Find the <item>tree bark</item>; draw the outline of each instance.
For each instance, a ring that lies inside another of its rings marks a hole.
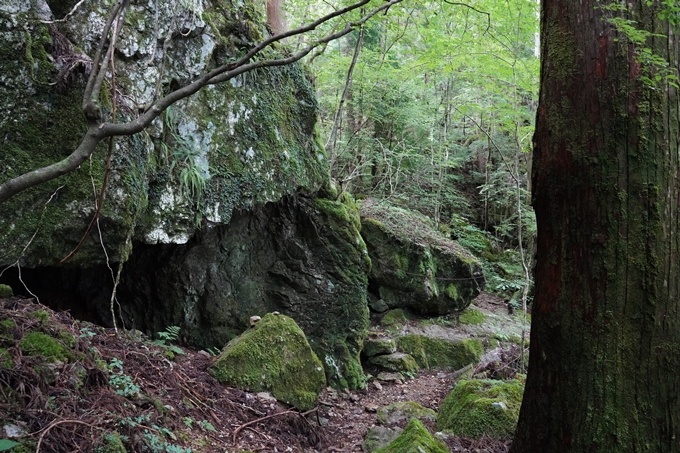
[[[656,7],[643,0],[630,0],[628,12],[605,12],[597,0],[543,0],[542,5],[542,69],[533,166],[533,200],[538,226],[535,298],[533,308],[529,373],[520,418],[511,452],[680,452],[680,386],[679,215],[679,105],[677,91],[665,77],[653,86],[642,82],[641,76],[654,74],[656,68],[642,66],[635,57],[642,50],[629,43],[603,16],[616,15],[637,21],[636,27],[660,34],[648,39],[645,45],[674,68],[678,67],[678,39],[667,22],[659,19]]]

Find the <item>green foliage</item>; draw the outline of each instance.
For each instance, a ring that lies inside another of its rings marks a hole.
[[[19,443],[6,439],[0,439],[0,451],[5,451],[10,450],[16,446],[20,445]]]
[[[633,45],[635,49],[635,59],[641,66],[640,80],[647,86],[651,88],[658,87],[663,82],[680,89],[677,67],[671,65],[667,59],[656,53],[650,44],[653,37],[666,37],[664,35],[652,32],[646,29],[634,19],[635,13],[626,4],[614,3],[598,5],[605,15],[603,19],[613,26],[616,31]],[[680,23],[680,4],[675,0],[647,0],[645,3],[647,7],[657,7],[657,17],[661,20],[665,20],[675,27]]]
[[[139,395],[140,389],[134,382],[131,376],[124,373],[122,360],[116,358],[112,358],[108,366],[109,376],[109,383],[114,389],[116,393],[127,398],[134,398]]]

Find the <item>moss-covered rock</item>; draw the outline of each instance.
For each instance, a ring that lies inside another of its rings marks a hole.
[[[137,243],[186,243],[203,223],[227,224],[234,210],[249,209],[299,191],[317,191],[328,179],[327,160],[316,129],[318,106],[312,84],[302,68],[296,64],[248,73],[221,84],[209,86],[189,98],[177,102],[142,134],[117,139],[106,190],[106,203],[100,215],[104,243],[113,262],[130,252],[122,247],[131,228]],[[86,68],[94,55],[109,8],[86,2],[66,21],[48,25],[41,21],[54,18],[44,2],[20,0],[0,5],[0,72],[4,78],[0,91],[0,134],[2,138],[0,181],[62,159],[77,147],[86,128],[81,105]],[[230,60],[266,36],[264,3],[215,0],[204,2],[168,1],[159,9],[152,0],[142,0],[128,7],[116,54],[116,89],[120,93],[118,121],[131,120],[162,92],[167,92]],[[21,253],[23,267],[55,265],[78,244],[93,213],[92,184],[102,187],[106,147],[101,145],[90,162],[66,176],[14,197],[0,206],[0,264],[12,264]],[[106,261],[98,241],[85,241],[69,263],[86,267]],[[158,37],[181,34],[183,38],[159,57]],[[106,85],[98,102],[107,119],[114,104]],[[280,58],[278,49],[264,51],[260,58]],[[23,251],[30,238],[32,246]],[[59,188],[59,196],[49,198]]]
[[[398,427],[389,428],[384,426],[372,426],[367,431],[364,440],[361,445],[362,450],[367,453],[371,453],[390,444],[394,440],[403,432],[403,429]]]
[[[408,354],[400,353],[393,353],[391,354],[383,355],[372,357],[369,361],[370,364],[375,365],[387,370],[392,371],[410,373],[416,373],[418,369],[418,365],[414,358]]]
[[[414,418],[410,420],[405,430],[393,441],[389,445],[375,451],[375,453],[448,453],[448,449],[442,441],[435,439],[418,419]]]
[[[411,334],[397,338],[397,343],[398,349],[413,356],[421,368],[443,368],[456,370],[472,363],[478,363],[484,351],[483,342],[478,339],[474,339],[452,340],[440,338],[434,338],[422,335]]]
[[[376,338],[370,339],[369,337],[364,343],[364,347],[362,353],[367,357],[371,357],[379,355],[388,354],[396,352],[396,344],[394,340],[390,338]]]
[[[30,332],[23,337],[19,344],[22,353],[29,356],[43,356],[49,362],[53,362],[60,361],[65,362],[69,360],[73,360],[73,353],[58,340],[42,332]]]
[[[279,400],[303,410],[311,409],[316,405],[319,394],[326,384],[322,363],[313,352],[303,332],[292,318],[282,315],[267,314],[252,328],[228,343],[216,361],[209,369],[210,374],[222,383],[255,392],[268,391]]]
[[[367,275],[371,262],[361,235],[359,212],[347,192],[339,194],[330,185],[328,163],[316,124],[318,105],[310,78],[302,66],[296,64],[280,67],[264,68],[206,88],[174,105],[143,132],[133,136],[116,138],[102,212],[98,213],[103,239],[89,237],[65,266],[60,261],[79,243],[94,213],[92,186],[103,187],[107,146],[100,146],[91,159],[74,172],[20,194],[0,205],[0,265],[12,264],[21,255],[22,272],[30,276],[38,293],[60,294],[85,315],[111,327],[109,303],[111,291],[110,272],[105,264],[127,260],[119,288],[126,325],[148,332],[162,331],[169,325],[181,326],[185,342],[200,348],[220,347],[243,331],[251,314],[279,311],[295,318],[307,334],[334,386],[357,388],[363,376],[359,357],[368,324]],[[0,137],[0,181],[62,159],[77,147],[86,126],[81,107],[85,68],[93,56],[109,9],[96,2],[82,4],[68,21],[48,25],[40,21],[53,18],[43,2],[17,0],[9,7],[0,1]],[[217,65],[230,61],[267,36],[263,2],[168,0],[160,10],[152,0],[141,0],[128,6],[116,53],[116,89],[119,94],[118,121],[127,121],[148,107],[159,92],[169,92]],[[109,89],[103,88],[100,104],[106,118],[113,108]],[[288,52],[280,45],[259,55],[263,59],[280,57]],[[177,37],[163,55],[157,39],[169,36]],[[65,63],[77,62],[66,78],[59,75]],[[19,279],[11,270],[2,277],[2,283]],[[322,187],[325,197],[314,196]]]
[[[419,214],[368,199],[361,203],[362,231],[373,264],[370,276],[372,287],[377,288],[378,296],[393,308],[408,308],[424,314],[440,315],[461,311],[466,308],[484,285],[484,278],[480,262],[463,248],[434,229],[427,218]]]
[[[514,433],[520,409],[524,387],[519,381],[463,380],[458,382],[456,386],[443,401],[437,417],[437,430],[450,432],[456,435],[473,438],[479,438],[484,435],[496,438],[511,438]]]
[[[435,421],[437,413],[434,410],[424,407],[418,403],[413,401],[406,401],[404,402],[397,402],[381,408],[377,411],[377,422],[384,425],[389,425],[397,423],[403,420],[409,420],[412,418],[416,418],[422,421]]]
[[[14,294],[12,289],[9,285],[1,284],[0,285],[0,298],[8,298],[13,296]]]
[[[397,309],[390,310],[383,315],[380,320],[380,324],[384,327],[389,327],[405,323],[409,320],[408,319],[403,309],[399,308],[395,308]]]

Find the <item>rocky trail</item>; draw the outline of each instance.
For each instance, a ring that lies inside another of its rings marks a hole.
[[[266,393],[250,393],[218,383],[207,371],[216,358],[208,351],[197,352],[178,347],[165,340],[150,340],[137,331],[119,332],[75,320],[66,312],[55,312],[30,300],[13,297],[0,301],[0,447],[17,443],[12,452],[81,452],[121,453],[126,451],[145,452],[360,452],[367,435],[392,438],[408,424],[408,417],[391,414],[386,421],[384,407],[394,403],[412,401],[436,412],[461,375],[492,378],[513,378],[518,368],[520,348],[515,344],[502,342],[487,351],[480,364],[465,370],[423,369],[411,376],[388,373],[366,365],[367,381],[364,389],[348,391],[328,388],[322,392],[317,408],[301,413],[280,403]],[[484,294],[477,299],[475,309],[485,314],[486,322],[478,325],[457,323],[443,318],[427,321],[411,319],[397,326],[382,327],[376,315],[372,335],[393,335],[396,330],[402,333],[429,330],[438,335],[481,337],[486,342],[503,329],[507,337],[518,327],[517,316],[508,316],[506,307],[493,297]],[[451,452],[507,452],[510,440],[485,437],[475,440],[448,435],[442,437]],[[431,434],[435,432],[434,414],[420,417]],[[43,358],[48,354],[58,359],[50,363]]]

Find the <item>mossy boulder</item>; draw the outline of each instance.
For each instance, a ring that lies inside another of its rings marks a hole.
[[[441,440],[434,438],[424,426],[420,420],[412,418],[404,431],[394,440],[388,445],[375,451],[374,453],[448,453],[449,451],[445,444]]]
[[[458,436],[477,438],[487,435],[493,438],[511,438],[514,433],[519,414],[524,388],[520,382],[515,380],[507,381],[483,380],[463,380],[458,382],[456,386],[443,401],[438,414],[436,426],[438,430],[452,433]]]
[[[322,363],[313,352],[303,332],[297,325],[293,319],[283,315],[267,314],[252,328],[228,343],[208,372],[223,384],[239,387],[245,390],[256,392],[268,391],[278,400],[304,410],[312,409],[317,403],[319,393],[325,387],[326,382]]]
[[[396,352],[396,344],[394,340],[390,338],[375,338],[371,339],[365,340],[364,345],[362,352],[364,356],[369,357],[386,354],[390,354]]]
[[[411,334],[397,338],[398,350],[412,355],[421,368],[441,368],[457,370],[470,364],[474,364],[478,363],[484,351],[483,342],[478,339],[469,339],[455,340],[440,338],[434,338],[422,335]]]
[[[362,235],[366,243],[373,264],[370,275],[371,287],[376,289],[376,295],[392,308],[407,308],[423,314],[440,315],[463,311],[479,293],[485,282],[480,262],[466,250],[437,231],[426,217],[404,209],[369,199],[363,201],[360,208],[362,220]]]
[[[349,197],[332,200],[300,195],[287,197],[278,202],[234,215],[229,226],[207,229],[193,242],[180,246],[147,249],[141,248],[129,259],[119,291],[131,297],[121,302],[133,325],[135,320],[145,320],[147,324],[134,327],[160,332],[168,325],[180,326],[186,341],[197,348],[220,347],[249,327],[250,316],[277,311],[294,318],[305,333],[313,349],[322,362],[330,385],[341,388],[357,388],[361,386],[363,373],[359,356],[369,327],[369,311],[367,305],[367,276],[370,264],[359,230],[359,213]],[[108,298],[101,311],[108,308]]]
[[[403,309],[399,308],[395,308],[386,312],[381,318],[380,321],[381,326],[386,327],[391,327],[397,325],[407,323],[408,319]]]
[[[12,289],[9,285],[1,284],[0,285],[0,298],[8,298],[13,296],[14,294]]]
[[[424,407],[418,403],[413,401],[406,401],[404,402],[396,402],[378,409],[377,414],[377,422],[383,425],[391,425],[399,422],[403,420],[409,420],[412,418],[416,418],[422,421],[435,421],[437,413],[434,410]]]
[[[394,440],[403,432],[403,428],[395,427],[391,428],[377,425],[369,428],[366,433],[364,440],[361,445],[362,450],[367,453],[371,453],[390,444]]]
[[[394,353],[390,354],[371,357],[369,363],[380,367],[386,370],[399,372],[412,373],[416,373],[418,369],[418,365],[414,358],[408,354],[400,353]]]
[[[311,80],[299,64],[258,70],[206,88],[172,106],[142,134],[117,138],[106,189],[106,202],[99,217],[109,258],[115,262],[130,252],[124,247],[128,233],[132,231],[136,244],[178,244],[187,242],[203,224],[227,224],[234,211],[276,201],[286,194],[319,190],[328,181],[328,163],[316,129],[318,106]],[[66,22],[42,23],[55,18],[47,3],[62,11],[54,2],[16,1],[0,3],[0,72],[4,77],[0,92],[0,136],[4,137],[0,157],[0,181],[60,160],[77,148],[87,125],[81,107],[87,64],[92,62],[109,9],[85,1]],[[197,2],[167,0],[160,9],[152,0],[142,0],[128,6],[115,57],[119,122],[129,121],[158,97],[158,92],[167,93],[219,65],[224,64],[267,37],[264,2],[235,2],[228,0]],[[21,253],[23,268],[55,265],[78,244],[93,214],[92,185],[103,186],[106,146],[101,146],[90,161],[74,172],[14,197],[0,206],[0,265],[12,264]],[[98,240],[85,241],[68,265],[88,267],[107,261]],[[172,45],[159,57],[158,38],[182,34],[181,45]],[[113,103],[106,85],[98,102],[105,118],[109,118]],[[283,56],[279,47],[262,52],[261,58],[275,58]],[[30,238],[32,246],[23,251]]]

